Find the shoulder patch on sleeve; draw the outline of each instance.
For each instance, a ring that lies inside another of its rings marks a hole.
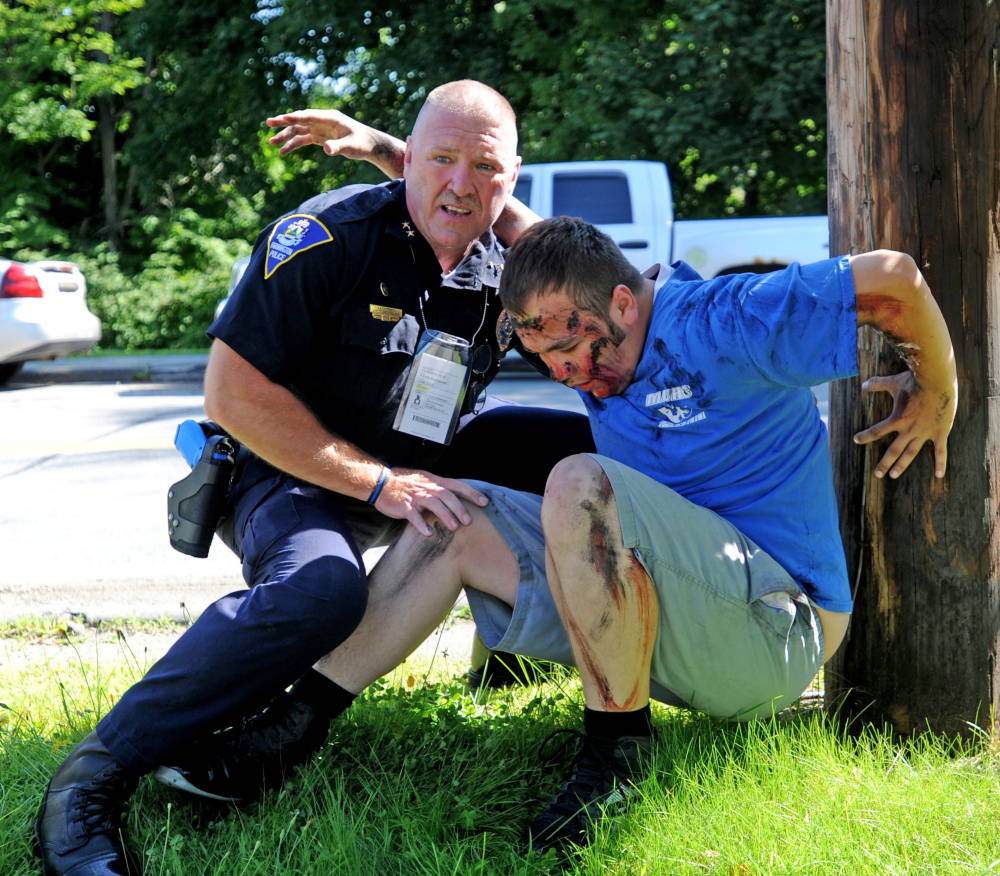
[[[323,224],[312,215],[294,214],[281,220],[274,226],[268,239],[264,278],[269,279],[279,267],[300,253],[319,245],[333,241],[333,236]]]

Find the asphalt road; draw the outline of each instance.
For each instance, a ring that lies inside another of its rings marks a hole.
[[[244,586],[238,560],[217,540],[206,559],[190,558],[171,549],[166,534],[166,488],[189,471],[172,442],[178,421],[203,418],[202,378],[205,357],[87,357],[32,364],[0,396],[0,617],[77,614],[89,619],[196,615],[215,598]],[[491,394],[517,402],[583,410],[576,393],[543,379],[516,372],[493,383]]]
[[[171,549],[166,533],[166,488],[189,471],[172,442],[176,426],[181,420],[203,418],[202,378],[205,356],[162,357],[89,357],[28,365],[21,377],[0,394],[0,617],[77,614],[94,619],[196,615],[219,596],[243,587],[238,560],[217,540],[207,559],[190,558]],[[577,393],[535,376],[515,371],[493,383],[491,394],[517,402],[583,411]],[[825,386],[817,394],[824,419],[828,405]],[[369,563],[379,554],[370,552]]]

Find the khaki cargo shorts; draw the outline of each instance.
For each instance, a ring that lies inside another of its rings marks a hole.
[[[820,623],[807,597],[780,565],[721,517],[638,472],[605,457],[594,455],[613,487],[624,541],[653,580],[659,603],[659,624],[650,672],[652,697],[666,703],[690,707],[720,718],[743,720],[768,716],[794,703],[812,680],[822,663],[823,645]],[[492,596],[467,587],[467,596],[481,637],[488,647],[572,666],[575,660],[546,581],[544,545],[540,520],[541,497],[474,481],[469,481],[492,500],[485,510],[517,558],[521,575],[514,608]]]

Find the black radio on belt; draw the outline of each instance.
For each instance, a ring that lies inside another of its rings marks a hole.
[[[168,529],[171,546],[182,553],[199,558],[207,557],[216,527],[225,508],[238,445],[236,441],[213,422],[187,420],[179,425],[174,443],[192,466],[191,474],[172,485],[168,491]]]

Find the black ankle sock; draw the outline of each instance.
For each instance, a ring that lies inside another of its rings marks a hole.
[[[623,712],[606,712],[585,708],[583,724],[584,730],[587,735],[608,739],[615,739],[625,736],[652,736],[651,712],[649,704],[638,710]]]
[[[295,683],[290,692],[292,698],[306,702],[316,714],[331,720],[345,711],[353,702],[356,696],[314,669],[309,669],[306,674]]]

